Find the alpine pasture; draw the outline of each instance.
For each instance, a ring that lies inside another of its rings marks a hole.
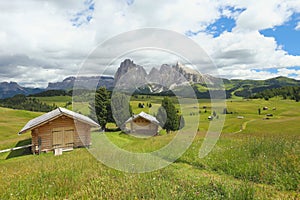
[[[228,112],[233,114],[226,114],[226,119],[221,136],[209,155],[201,159],[197,156],[210,122],[207,117],[213,114],[208,100],[199,100],[199,109],[192,106],[187,106],[184,111],[192,115],[198,112],[200,119],[199,130],[192,144],[184,154],[172,164],[165,168],[156,171],[145,173],[128,173],[109,168],[94,158],[87,149],[83,148],[64,153],[60,156],[55,156],[51,153],[44,153],[40,155],[31,155],[24,151],[5,153],[0,154],[0,199],[300,199],[300,135],[299,131],[300,111],[299,103],[289,100],[282,100],[278,98],[273,98],[267,101],[256,100],[230,99],[226,101]],[[30,133],[19,136],[18,132],[27,121],[42,114],[33,112],[0,108],[0,150],[30,143]],[[159,136],[148,138],[138,138],[115,131],[101,133],[96,130],[91,135],[95,138],[104,133],[115,144],[125,150],[135,152],[150,152],[158,149],[169,143],[177,132],[166,134],[163,130]],[[134,114],[143,111],[154,115],[163,97],[139,95],[131,99],[131,104]],[[65,105],[70,99],[55,101],[55,96],[44,100],[52,104]],[[151,103],[153,107],[138,108],[138,103]],[[268,107],[268,110],[262,110],[259,116],[257,108]],[[84,104],[86,106],[83,113],[88,114],[88,104]],[[113,124],[108,125],[113,131]],[[266,114],[273,114],[268,118]],[[216,115],[225,115],[220,112]],[[189,120],[188,116],[185,120]]]

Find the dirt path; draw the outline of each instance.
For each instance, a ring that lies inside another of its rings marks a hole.
[[[233,135],[241,132],[246,129],[247,124],[251,122],[255,121],[258,119],[253,119],[245,122],[241,125],[241,129],[238,131],[231,133],[229,134],[232,135]]]

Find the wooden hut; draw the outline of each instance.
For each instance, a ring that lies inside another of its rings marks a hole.
[[[19,133],[20,134],[24,133],[31,130],[32,142],[32,149],[33,153],[44,151],[45,152],[50,151],[56,149],[69,150],[75,147],[79,147],[88,146],[91,144],[91,140],[90,131],[91,127],[100,127],[97,123],[85,116],[60,107],[56,109],[31,120],[25,125]]]
[[[126,126],[130,133],[144,135],[154,135],[158,133],[159,123],[159,121],[153,116],[143,112],[140,113],[130,118],[125,122]]]

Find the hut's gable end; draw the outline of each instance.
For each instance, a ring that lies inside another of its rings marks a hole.
[[[63,115],[36,128],[32,130],[32,142],[35,146],[39,146],[39,137],[41,144],[41,150],[44,151],[51,150],[58,147],[71,147],[86,146],[90,144],[90,126],[81,122],[76,121],[76,126],[73,119],[67,116]],[[80,141],[82,137],[85,141]],[[58,142],[62,140],[64,142]],[[59,144],[53,144],[57,142]]]
[[[148,134],[153,135],[157,133],[158,131],[158,126],[159,125],[155,124],[149,120],[144,118],[140,116],[134,119],[130,122],[130,127],[131,133],[135,133]]]
[[[133,118],[133,122],[137,125],[142,126],[146,126],[150,124],[151,122],[149,120],[142,117],[138,117],[134,119]]]
[[[18,134],[21,134],[26,132],[26,131],[34,129],[43,125],[63,115],[64,116],[66,116],[75,120],[81,121],[83,123],[88,124],[93,127],[99,127],[99,125],[91,119],[85,116],[69,110],[60,107],[50,112],[44,114],[29,121],[21,130]]]
[[[126,128],[128,130],[130,130],[130,133],[139,133],[143,135],[150,135],[150,136],[154,135],[158,133],[159,122],[158,121],[155,117],[143,112],[140,113],[131,117],[125,122]]]

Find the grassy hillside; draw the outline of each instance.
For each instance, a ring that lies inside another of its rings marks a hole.
[[[251,100],[245,100],[237,98],[228,100],[227,103],[227,110],[233,113],[226,115],[226,120],[223,129],[223,133],[231,133],[239,131],[243,126],[252,125],[258,130],[266,124],[271,123],[276,127],[281,125],[280,120],[284,117],[293,117],[296,121],[300,115],[299,109],[295,109],[299,103],[295,103],[290,100],[282,100],[276,97],[266,101],[261,99]],[[163,97],[159,96],[138,95],[132,97],[130,103],[133,109],[133,113],[137,114],[143,111],[155,115],[161,103]],[[209,125],[208,116],[212,115],[213,111],[210,107],[210,101],[207,99],[201,99],[199,102],[199,110],[194,108],[194,106],[187,105],[184,109],[186,113],[195,114],[200,112],[200,118],[201,122],[199,125],[199,131],[207,131]],[[55,96],[51,97],[38,97],[40,101],[50,104],[55,104],[64,107],[68,101],[72,101],[71,97],[67,96]],[[68,104],[67,108],[88,116],[89,114],[89,106],[87,102],[75,102],[74,106]],[[263,120],[266,114],[274,114],[270,122]],[[261,115],[258,115],[258,109],[263,107],[269,107],[268,111],[262,111]],[[138,108],[139,103],[145,104],[145,108]],[[176,97],[171,97],[176,104]],[[244,119],[238,119],[237,116],[242,116]],[[151,103],[152,107],[150,108],[146,105]],[[180,106],[176,107],[180,110]],[[204,110],[203,106],[207,106]],[[272,108],[276,108],[276,110],[272,110]],[[186,116],[187,120],[190,116]],[[221,115],[221,112],[216,114]],[[275,130],[281,130],[280,128]],[[287,129],[289,129],[289,125]]]
[[[299,124],[300,116],[299,103],[288,100],[272,99],[268,101],[260,100],[253,100],[247,101],[235,99],[227,101],[228,111],[234,113],[226,115],[226,120],[222,135],[212,152],[206,157],[202,159],[198,158],[199,149],[203,141],[209,122],[206,117],[212,113],[208,100],[199,100],[201,114],[200,119],[199,131],[191,146],[176,162],[165,168],[153,172],[139,174],[125,173],[109,168],[98,161],[85,149],[77,149],[71,152],[65,152],[62,156],[54,157],[52,153],[44,154],[38,156],[30,155],[15,157],[4,154],[0,155],[0,199],[85,199],[89,198],[96,199],[298,199],[300,191],[300,143]],[[22,136],[16,134],[26,121],[41,114],[0,108],[0,121],[1,125],[0,134],[2,146],[14,146],[18,141],[31,137],[28,133]],[[116,145],[128,151],[135,152],[151,152],[169,143],[176,133],[167,134],[147,139],[141,139],[116,132],[106,132],[107,137]],[[148,98],[139,96],[137,99],[133,97],[131,102],[134,112],[146,111],[154,113],[160,103],[161,97],[152,97]],[[152,103],[153,107],[141,109],[137,108],[138,102]],[[193,106],[186,106],[185,113],[197,112]],[[257,108],[266,106],[270,109],[258,115]],[[102,133],[94,132],[91,136],[95,139]],[[269,120],[264,120],[266,114],[274,114]],[[207,106],[205,114],[202,106]],[[237,116],[244,116],[239,120]]]
[[[22,130],[21,129],[29,120],[42,114],[42,113],[33,112],[20,110],[16,110],[5,108],[0,107],[0,128],[1,126],[0,133],[0,144],[8,141],[9,140],[18,140],[18,138],[24,138],[20,136],[17,136],[18,131]]]
[[[277,77],[265,80],[229,80],[229,83],[223,83],[225,84],[225,88],[230,88],[229,85],[232,85],[231,89],[230,89],[233,95],[234,96],[247,97],[247,98],[259,92],[265,91],[265,90],[269,89],[278,88],[286,86],[298,86],[300,85],[300,81],[298,80],[279,76],[281,77]]]
[[[4,149],[14,147],[20,144],[24,143],[24,141],[28,143],[28,139],[32,136],[28,133],[21,135],[17,135],[18,133],[25,124],[31,119],[40,115],[42,114],[40,113],[32,112],[20,110],[16,110],[4,108],[0,107],[0,150]],[[1,154],[0,155],[0,160],[7,157],[10,153],[3,153]]]
[[[280,76],[280,77],[273,78],[265,80],[247,80],[231,79],[233,80],[223,79],[223,81],[224,87],[226,91],[226,94],[227,98],[243,97],[248,98],[256,93],[275,88],[280,88],[286,86],[298,86],[300,85],[300,81],[298,80]],[[215,86],[213,86],[202,84],[197,83],[192,86],[196,92],[197,96],[201,98],[209,98],[209,94],[206,92],[210,89],[211,90],[216,90]],[[186,94],[186,88],[184,87],[180,87],[175,90],[181,91],[180,92],[184,97]]]
[[[68,102],[72,102],[72,96],[53,96],[49,97],[34,97],[40,101],[49,105],[53,105],[54,104],[58,106],[59,107],[65,107]]]
[[[0,106],[3,107],[14,109],[26,110],[30,111],[43,112],[48,112],[56,108],[56,105],[54,104],[51,105],[46,103],[42,102],[35,98],[27,97],[25,95],[19,94],[21,95],[16,95],[12,97],[4,99],[0,99]]]

